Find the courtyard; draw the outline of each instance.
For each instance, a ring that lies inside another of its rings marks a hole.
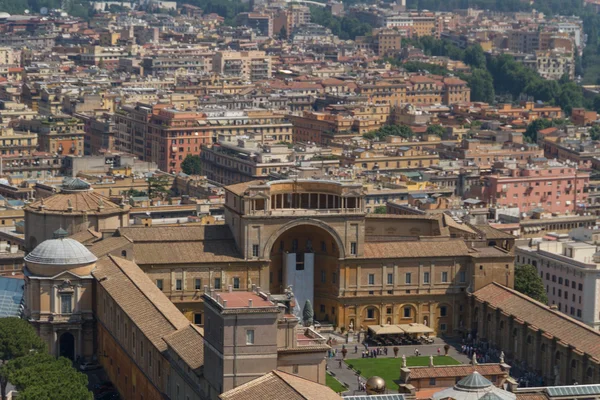
[[[398,388],[395,382],[399,379],[400,373],[400,369],[402,365],[402,358],[379,358],[359,358],[346,360],[347,365],[360,373],[363,378],[367,379],[372,376],[378,376],[384,379],[386,383],[386,388],[394,390]],[[430,356],[412,356],[406,358],[407,367],[429,366],[430,360]],[[437,356],[433,356],[434,365],[457,365],[462,363],[449,356]]]

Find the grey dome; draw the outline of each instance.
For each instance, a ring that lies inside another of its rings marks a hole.
[[[67,238],[53,239],[47,240],[38,245],[35,249],[26,256],[24,260],[29,263],[53,265],[77,265],[90,264],[97,261],[97,257],[92,254],[83,244],[75,240]]]
[[[498,388],[491,382],[476,371],[475,371],[459,381],[454,387],[443,390],[434,394],[432,398],[435,400],[445,400],[449,399],[458,400],[516,400],[516,394]]]

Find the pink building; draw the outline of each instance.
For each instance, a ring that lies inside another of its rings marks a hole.
[[[589,174],[577,170],[576,167],[555,162],[549,162],[539,165],[535,164],[522,168],[513,166],[503,169],[500,173],[484,177],[482,184],[471,188],[470,196],[479,198],[493,205],[511,207],[519,207],[522,213],[537,208],[542,208],[546,211],[561,214],[576,211],[577,205],[587,202],[587,188],[589,181]]]

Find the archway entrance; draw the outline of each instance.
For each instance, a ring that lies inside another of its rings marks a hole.
[[[310,300],[313,305],[315,320],[333,322],[336,318],[337,301],[332,300],[332,295],[337,295],[339,283],[339,267],[338,262],[340,255],[339,243],[333,235],[324,228],[311,224],[299,224],[290,228],[279,235],[272,245],[270,256],[269,285],[271,293],[282,293],[287,286],[291,286],[299,307],[303,308],[306,300]]]
[[[75,340],[73,335],[69,332],[65,332],[60,336],[59,343],[59,356],[69,358],[67,359],[74,360],[75,358]]]

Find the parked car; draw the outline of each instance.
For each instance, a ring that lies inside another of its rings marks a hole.
[[[95,398],[97,400],[120,400],[120,397],[117,391],[112,390],[112,391],[105,392],[99,395],[96,395]]]
[[[83,362],[79,367],[81,371],[88,371],[98,369],[101,367],[97,362]]]
[[[106,382],[102,382],[95,385],[93,390],[96,395],[99,395],[109,391],[115,391],[115,388],[111,381],[104,381]]]

